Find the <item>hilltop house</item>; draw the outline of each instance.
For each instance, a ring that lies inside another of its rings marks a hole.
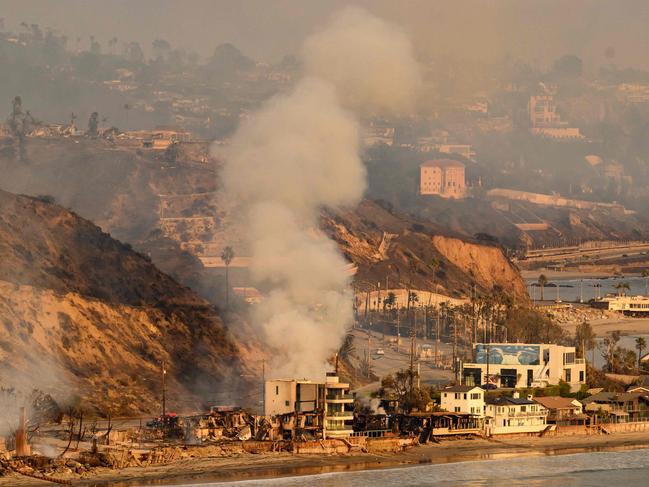
[[[465,166],[461,162],[449,159],[428,160],[420,165],[420,189],[419,191],[421,195],[435,195],[447,198],[463,198],[466,192],[465,175]]]

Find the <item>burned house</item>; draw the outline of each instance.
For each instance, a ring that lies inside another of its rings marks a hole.
[[[265,430],[263,422],[258,422],[256,418],[241,408],[225,406],[212,407],[209,414],[183,417],[180,425],[184,431],[185,441],[191,443],[203,443],[212,441],[231,440],[247,440],[258,436]]]
[[[420,442],[424,443],[437,436],[482,435],[484,423],[484,419],[479,416],[467,413],[445,412],[417,412],[415,413],[394,415],[392,419],[392,428],[394,432],[398,432],[402,435],[417,436]]]

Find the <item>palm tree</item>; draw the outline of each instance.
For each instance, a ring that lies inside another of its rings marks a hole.
[[[638,351],[638,369],[640,369],[640,362],[642,357],[642,353],[643,351],[646,347],[646,341],[644,337],[637,337],[635,341],[636,347]]]
[[[231,246],[227,246],[222,250],[221,258],[225,264],[226,268],[225,280],[226,290],[226,309],[229,308],[229,266],[235,255],[233,250]]]
[[[622,283],[618,283],[613,286],[617,291],[618,292],[618,296],[624,296],[625,294],[625,290],[630,290],[630,286],[629,283],[625,282],[620,282]]]
[[[541,301],[544,301],[544,289],[547,284],[548,284],[548,280],[546,276],[544,274],[540,274],[542,275],[539,275],[537,283],[540,287]]]
[[[642,272],[642,276],[645,280],[645,296],[649,295],[649,269],[644,269]]]

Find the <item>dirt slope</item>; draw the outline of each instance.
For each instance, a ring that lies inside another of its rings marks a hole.
[[[429,223],[420,222],[385,208],[369,200],[365,200],[354,210],[327,212],[322,219],[322,227],[339,245],[346,257],[359,268],[355,280],[359,287],[372,286],[379,280],[384,281],[387,274],[390,287],[413,285],[415,289],[440,292],[453,297],[465,297],[471,294],[474,283],[478,292],[490,292],[497,288],[520,299],[526,299],[525,285],[518,272],[505,256],[500,248],[454,236]]]
[[[101,231],[97,226],[60,207],[31,198],[0,191],[0,363],[1,379],[4,385],[14,385],[11,381],[32,380],[36,386],[53,390],[63,399],[70,393],[77,393],[89,404],[103,411],[112,410],[113,414],[157,410],[159,393],[159,369],[161,361],[168,362],[171,406],[191,409],[199,404],[199,399],[215,401],[218,393],[232,391],[241,375],[240,353],[246,353],[228,333],[214,307],[154,267],[149,260]]]

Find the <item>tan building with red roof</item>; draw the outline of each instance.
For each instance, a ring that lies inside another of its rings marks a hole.
[[[420,165],[420,195],[435,195],[447,198],[463,198],[466,192],[465,175],[465,166],[461,162],[450,159],[438,159],[426,161]]]

